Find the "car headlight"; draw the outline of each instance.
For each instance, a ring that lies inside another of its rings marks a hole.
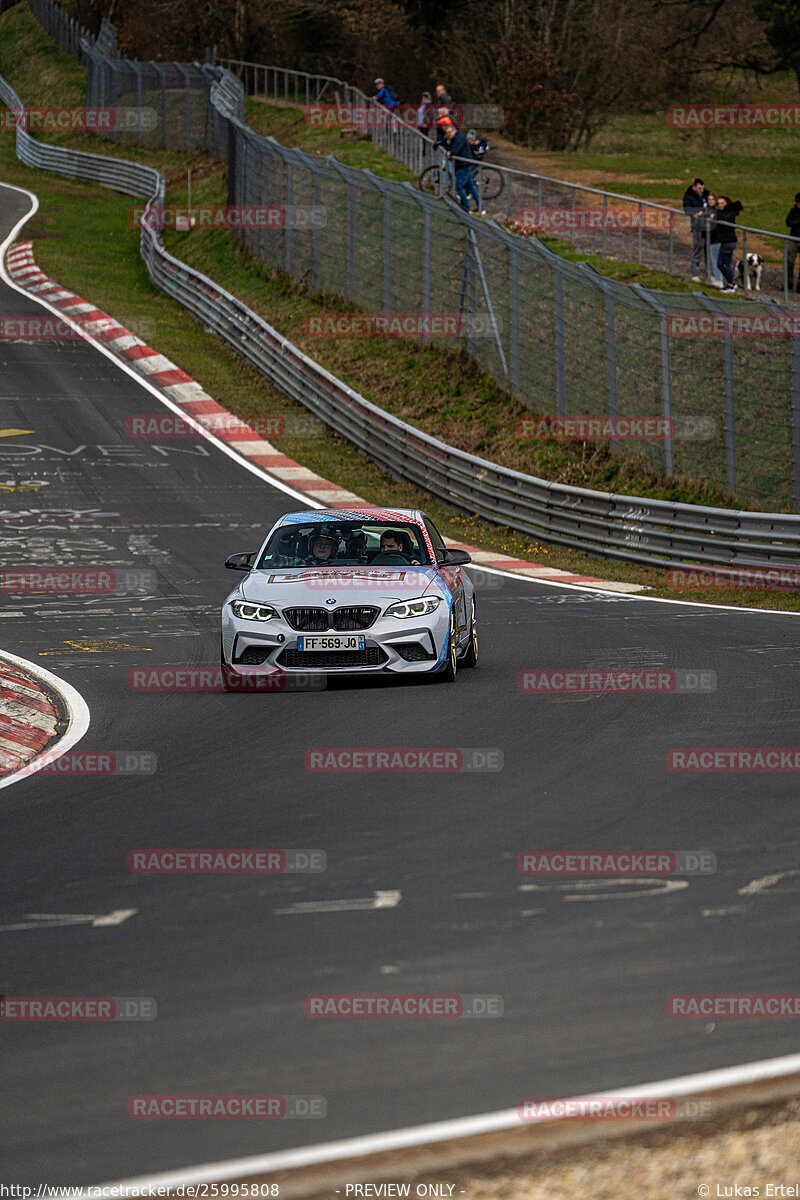
[[[436,596],[425,598],[419,598],[392,604],[387,610],[386,615],[391,615],[399,619],[419,617],[432,613],[439,605],[441,598]]]
[[[237,618],[264,622],[279,617],[276,609],[269,605],[253,603],[239,600],[236,600],[231,603],[231,608],[234,614]]]

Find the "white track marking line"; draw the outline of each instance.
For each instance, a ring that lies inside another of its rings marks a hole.
[[[43,296],[35,295],[15,282],[8,273],[5,260],[6,250],[23,226],[35,213],[39,206],[38,199],[32,191],[2,182],[2,187],[22,193],[32,201],[32,208],[15,226],[0,246],[0,277],[10,288],[45,308],[65,322],[82,338],[162,404],[197,431],[199,439],[211,442],[224,454],[243,468],[299,502],[304,508],[321,509],[324,505],[305,494],[274,478],[253,463],[247,461],[229,449],[228,445],[210,433],[192,416],[136,371],[126,362],[89,334],[85,329],[62,310],[49,303]]]
[[[515,1108],[500,1111],[315,1145],[309,1147],[206,1164],[155,1175],[114,1181],[100,1186],[159,1186],[170,1187],[207,1182],[221,1182],[239,1177],[249,1177],[272,1172],[376,1154],[392,1150],[411,1148],[452,1139],[517,1128],[534,1122],[522,1122]],[[800,1072],[800,1053],[696,1074],[568,1099],[576,1100],[630,1098],[633,1093],[639,1099],[686,1096],[713,1090],[774,1079]]]
[[[684,606],[702,610],[717,610],[735,613],[750,613],[796,617],[800,617],[800,611],[792,611],[717,604],[653,597],[641,594],[632,595],[617,593],[624,596],[626,602],[635,603],[640,602]],[[608,595],[610,591],[602,590],[589,584],[581,585],[548,580],[486,566],[473,561],[467,569],[481,571],[511,579],[516,579],[546,587],[574,590],[584,593],[594,591],[598,593],[598,598]]]

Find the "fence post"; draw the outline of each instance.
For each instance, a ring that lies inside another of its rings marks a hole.
[[[565,359],[565,317],[564,310],[563,271],[558,267],[554,265],[555,315],[556,378],[557,404],[557,415],[561,418],[566,418],[566,382]]]
[[[348,178],[347,187],[347,281],[348,297],[351,301],[355,301],[355,270],[356,248],[356,218],[355,185],[352,178]]]
[[[793,332],[790,334],[791,348],[791,400],[792,422],[792,483],[793,509],[796,514],[800,513],[800,335]],[[796,318],[775,301],[767,300],[770,309],[788,318],[789,330],[794,330],[796,326]]]
[[[511,245],[509,252],[510,286],[509,308],[510,312],[510,380],[512,389],[520,390],[520,341],[519,318],[519,248]]]
[[[736,449],[734,351],[732,331],[729,320],[723,338],[723,374],[725,406],[726,479],[728,488],[734,492],[736,488]],[[726,315],[724,307],[704,294],[695,293],[697,299],[709,312]]]
[[[424,203],[423,208],[423,254],[422,258],[423,274],[423,286],[422,290],[423,312],[427,314],[431,313],[431,278],[432,268],[431,264],[432,250],[432,216],[429,203]]]
[[[285,231],[284,248],[285,252],[284,261],[284,268],[287,274],[291,274],[292,264],[292,241],[293,233],[291,220],[285,225]],[[293,205],[293,164],[287,161],[286,169],[285,207],[290,213]]]
[[[659,313],[660,331],[661,382],[662,412],[665,423],[664,452],[664,471],[668,479],[675,474],[673,437],[674,431],[672,419],[671,354],[671,347],[669,335],[669,313],[657,295],[638,283],[633,285],[639,295]]]
[[[746,295],[749,290],[749,282],[747,266],[747,229],[742,229],[742,239],[743,237],[742,248],[743,276],[743,288]],[[735,274],[734,276],[734,283],[735,281]]]
[[[674,263],[674,238],[675,212],[670,209],[669,224],[669,252],[668,269],[669,273],[673,273]]]
[[[320,223],[321,209],[321,177],[319,169],[314,171],[314,211],[312,225],[313,269],[313,286],[316,291],[321,290],[321,227]]]
[[[384,188],[384,234],[383,257],[383,299],[384,313],[389,314],[391,310],[392,276],[392,211],[391,194],[388,188]]]

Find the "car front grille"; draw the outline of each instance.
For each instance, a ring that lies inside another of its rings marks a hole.
[[[387,660],[387,656],[383,650],[378,647],[370,647],[362,651],[311,651],[301,652],[290,649],[284,650],[277,658],[278,665],[288,668],[315,667],[320,669],[354,667],[370,667],[379,666]]]
[[[380,608],[369,606],[352,606],[334,610],[331,615],[334,629],[341,631],[363,630],[369,628],[374,622],[380,612]]]
[[[318,632],[327,630],[329,623],[329,614],[326,609],[307,607],[285,608],[283,614],[287,622],[293,629],[303,632]]]
[[[367,606],[349,606],[331,611],[321,608],[301,607],[284,609],[283,615],[290,626],[299,632],[324,632],[331,627],[341,632],[367,629],[373,624],[380,612],[379,607]]]

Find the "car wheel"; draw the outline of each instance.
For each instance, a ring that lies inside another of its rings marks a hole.
[[[456,679],[458,664],[454,620],[453,614],[451,610],[450,625],[446,648],[446,656],[445,663],[438,673],[438,679],[441,681],[452,682]]]
[[[460,661],[460,665],[467,668],[472,668],[476,667],[478,660],[478,640],[476,620],[476,603],[473,595],[471,604],[470,635],[468,647]]]

